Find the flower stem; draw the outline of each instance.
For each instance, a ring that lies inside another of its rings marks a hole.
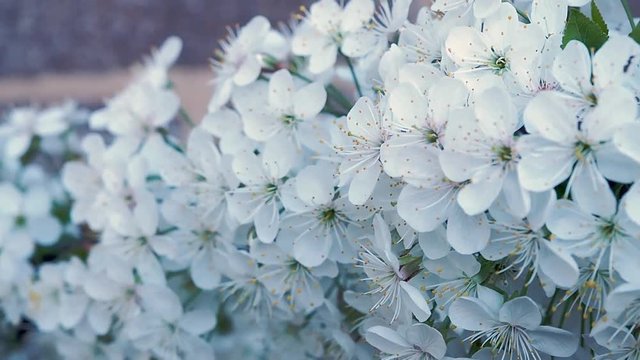
[[[181,118],[192,128],[196,126],[194,122],[183,107],[180,107],[178,114],[179,114],[180,118]]]
[[[343,55],[349,68],[357,90],[359,96],[362,97],[363,95],[355,70],[350,58],[344,55]]]
[[[632,32],[636,26],[634,19],[628,0],[620,0],[622,5],[624,9],[631,27]]]

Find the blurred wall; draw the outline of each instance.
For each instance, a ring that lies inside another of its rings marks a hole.
[[[206,65],[218,40],[227,34],[226,26],[244,23],[254,15],[261,14],[272,20],[273,25],[279,21],[287,21],[300,4],[310,2],[306,0],[0,0],[0,75],[28,75],[46,72],[95,71],[128,66],[139,59],[152,45],[161,43],[163,39],[172,34],[180,35],[185,41],[185,47],[179,63],[185,65]]]

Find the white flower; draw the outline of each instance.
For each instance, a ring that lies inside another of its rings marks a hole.
[[[281,188],[284,183],[283,179],[289,172],[295,159],[292,152],[281,152],[277,154],[266,153],[266,151],[275,151],[284,150],[284,148],[272,147],[266,149],[261,158],[252,153],[242,153],[235,156],[232,166],[236,175],[245,186],[227,192],[226,197],[230,213],[241,223],[253,222],[258,238],[264,242],[271,242],[275,239],[279,229],[281,204],[280,195]]]
[[[632,360],[640,357],[640,343],[630,330],[611,320],[599,321],[591,331],[590,336],[600,345],[606,348],[608,352],[597,352],[600,353],[593,358],[597,360]]]
[[[640,46],[627,36],[612,34],[608,41],[591,57],[589,51],[585,45],[578,41],[570,41],[556,59],[553,65],[553,74],[558,81],[561,89],[557,91],[552,91],[551,96],[568,103],[579,112],[588,112],[593,108],[604,106],[607,113],[619,105],[618,101],[625,98],[623,92],[629,88],[629,82],[633,82],[627,74],[631,67],[634,60],[640,53]],[[610,92],[619,95],[615,96],[606,96],[604,92]],[[623,110],[618,108],[618,114],[624,114]]]
[[[501,88],[491,88],[483,92],[476,98],[475,111],[475,119],[469,112],[458,112],[456,118],[449,123],[445,149],[440,155],[440,161],[444,174],[450,179],[457,182],[465,182],[457,197],[457,202],[468,215],[476,215],[488,209],[502,191],[507,199],[507,203],[518,217],[522,217],[529,212],[530,204],[529,194],[520,187],[515,169],[519,159],[515,144],[514,133],[520,126],[515,108],[509,100],[509,94]]]
[[[222,49],[212,61],[215,73],[213,81],[215,90],[209,104],[209,111],[213,112],[222,107],[230,98],[234,88],[248,85],[254,82],[260,75],[264,62],[263,56],[281,57],[283,52],[288,47],[282,35],[272,29],[268,19],[262,16],[255,16],[245,26],[235,31],[230,30],[228,37],[220,43]]]
[[[256,142],[248,137],[244,132],[242,122],[239,114],[235,111],[228,108],[224,108],[208,113],[202,120],[200,126],[202,129],[218,138],[218,145],[222,154],[227,154],[231,155],[257,147]]]
[[[310,9],[301,25],[297,28],[292,41],[292,52],[296,55],[309,56],[309,71],[316,74],[322,73],[334,65],[339,51],[346,56],[353,57],[359,57],[365,55],[375,43],[376,37],[371,30],[367,29],[375,11],[375,6],[373,0],[350,0],[344,8],[334,0],[321,0],[311,5]]]
[[[281,194],[283,203],[288,212],[282,219],[281,231],[288,230],[287,236],[293,236],[293,255],[297,261],[308,267],[318,266],[328,259],[344,262],[351,262],[355,254],[353,241],[346,236],[350,225],[357,226],[356,220],[366,218],[370,212],[366,209],[358,209],[345,198],[336,198],[336,184],[335,169],[324,163],[308,166],[301,170],[296,177],[287,181]]]
[[[618,286],[609,293],[605,302],[605,310],[606,308],[608,318],[619,323],[618,324],[617,328],[621,330],[631,326],[632,330],[640,320],[640,285],[637,281],[629,283],[624,283]]]
[[[448,65],[441,62],[451,61],[443,58],[443,54],[444,44],[451,28],[457,25],[466,25],[465,17],[458,17],[455,13],[447,14],[441,18],[437,13],[430,11],[426,8],[422,8],[418,14],[415,24],[407,22],[401,32],[398,41],[398,45],[410,63],[423,64],[431,64],[440,65],[442,70],[446,69]]]
[[[73,328],[84,317],[89,301],[81,286],[84,280],[85,266],[75,257],[68,263],[45,264],[39,268],[39,279],[29,287],[26,313],[37,325],[41,331],[52,331],[59,326],[66,329]]]
[[[61,105],[47,108],[41,111],[31,107],[15,108],[8,113],[6,122],[0,125],[0,138],[6,139],[4,146],[4,152],[6,157],[10,160],[18,159],[28,151],[34,137],[50,137],[60,135],[68,129],[73,118],[78,110],[75,103],[68,102]]]
[[[201,218],[195,209],[170,197],[163,202],[161,212],[164,218],[171,224],[176,226],[176,230],[171,231],[162,237],[165,241],[153,243],[155,252],[175,262],[177,266],[187,268],[195,285],[201,289],[210,290],[219,285],[223,268],[221,261],[225,255],[218,251],[231,243],[231,235],[229,230],[223,225]]]
[[[387,136],[385,124],[388,120],[389,113],[384,113],[385,99],[374,105],[369,98],[361,97],[347,115],[347,144],[335,145],[336,150],[343,158],[339,168],[340,186],[350,183],[348,195],[351,202],[356,205],[362,205],[367,201],[373,192],[382,170],[382,165],[380,161],[380,149]]]
[[[82,148],[87,157],[86,162],[76,161],[67,162],[62,170],[62,182],[74,199],[71,218],[74,223],[86,222],[93,230],[100,230],[109,225],[111,213],[108,209],[114,196],[107,189],[122,190],[127,172],[125,162],[134,152],[137,148],[137,141],[117,141],[107,147],[101,137],[96,134],[90,134],[82,140]],[[124,191],[120,194],[123,200],[127,197]],[[140,188],[142,194],[146,193],[146,189]],[[138,166],[132,166],[132,170],[138,170]]]
[[[368,342],[382,352],[389,355],[382,359],[428,360],[453,360],[454,358],[446,357],[447,346],[443,337],[439,331],[425,324],[419,323],[408,326],[400,326],[397,331],[387,327],[381,326],[375,326],[368,328],[365,337]]]
[[[473,8],[473,13],[475,17],[480,19],[485,18],[499,10],[501,1],[495,0],[434,0],[431,6],[431,11],[442,12],[447,12],[454,11],[465,12],[472,8]]]
[[[167,38],[159,48],[152,51],[151,56],[145,59],[144,63],[144,67],[139,75],[139,81],[148,82],[158,88],[163,88],[167,86],[169,81],[168,76],[168,72],[177,60],[182,50],[183,44],[181,39],[175,35]]]
[[[167,146],[158,138],[152,139],[149,151],[151,168],[155,168],[166,183],[173,188],[168,197],[173,201],[181,204],[191,209],[197,216],[199,222],[210,222],[214,228],[223,223],[232,223],[225,199],[225,192],[237,186],[237,181],[231,170],[227,160],[220,153],[212,137],[208,133],[196,127],[189,135],[186,154],[182,154]]]
[[[492,237],[488,246],[481,253],[484,258],[494,261],[506,258],[511,263],[500,271],[505,272],[513,269],[517,270],[516,278],[528,273],[530,284],[538,275],[545,290],[552,288],[554,284],[561,287],[566,288],[575,285],[578,280],[579,274],[578,266],[568,251],[556,242],[548,240],[543,227],[554,207],[556,202],[555,192],[550,191],[531,194],[531,210],[523,220],[512,215],[507,206],[507,200],[502,196],[490,210],[491,215],[495,220],[491,226],[496,233]],[[548,278],[553,283],[546,283]]]
[[[276,244],[265,244],[261,242],[255,242],[251,244],[250,253],[254,259],[264,265],[260,269],[258,279],[274,295],[284,299],[292,311],[308,313],[322,305],[325,301],[322,285],[316,277],[325,276],[335,276],[337,268],[333,262],[325,262],[320,266],[309,268],[300,263],[290,255],[291,251],[290,244],[285,244],[286,248],[282,249]],[[279,305],[275,301],[273,305]]]
[[[408,185],[403,188],[397,203],[398,214],[414,229],[421,232],[434,230],[447,220],[447,240],[456,251],[462,254],[472,254],[485,248],[489,240],[490,230],[486,215],[482,213],[472,216],[467,215],[458,204],[456,199],[463,185],[447,179],[438,165],[438,158],[439,150],[430,148],[417,155],[422,156],[422,163],[430,171],[415,177],[415,185]],[[473,233],[474,237],[468,237],[467,233]]]
[[[106,129],[116,136],[132,137],[140,140],[144,139],[157,130],[166,127],[170,121],[174,119],[180,107],[180,101],[176,93],[170,89],[154,87],[147,83],[141,82],[132,84],[122,92],[107,102],[107,106],[93,113],[90,119],[90,124],[93,129]]]
[[[212,346],[199,336],[209,332],[215,327],[216,323],[215,315],[210,309],[198,308],[190,311],[184,312],[178,298],[174,295],[176,300],[168,307],[154,308],[136,317],[126,324],[125,333],[132,341],[133,345],[139,349],[150,351],[161,359],[177,359],[183,357],[200,360],[215,359],[214,352]]]
[[[378,300],[369,311],[374,311],[384,305],[394,308],[394,314],[391,320],[392,323],[399,317],[401,311],[413,313],[419,321],[426,321],[432,313],[425,299],[418,289],[412,286],[409,282],[419,271],[419,264],[412,263],[401,266],[398,259],[391,249],[391,238],[388,227],[380,215],[376,214],[373,221],[374,235],[371,239],[371,247],[362,244],[362,250],[359,254],[358,266],[362,268],[368,277],[364,279],[370,281],[372,289],[367,294],[380,294]]]
[[[252,258],[250,254],[240,251],[230,250],[221,257],[222,264],[220,264],[221,271],[229,278],[221,284],[221,290],[228,296],[232,297],[235,301],[233,306],[243,310],[249,310],[256,316],[271,316],[275,300],[275,296],[269,290],[265,284],[258,280],[260,276],[261,271],[258,266],[258,262]]]
[[[483,22],[482,31],[471,27],[456,27],[451,30],[444,45],[447,54],[458,68],[453,71],[454,76],[464,81],[470,90],[481,90],[487,86],[494,84],[502,78],[505,84],[524,83],[519,78],[526,76],[536,63],[536,59],[540,54],[545,38],[540,28],[536,26],[526,26],[518,21],[518,16],[514,7],[508,3],[502,3],[496,11]]]
[[[63,231],[61,223],[51,213],[53,201],[51,193],[43,186],[33,186],[28,188],[23,193],[11,183],[0,183],[0,196],[3,200],[0,207],[1,237],[6,237],[6,245],[12,244],[14,236],[20,238],[24,245],[14,250],[18,251],[14,254],[21,258],[20,254],[26,255],[30,250],[34,241],[40,245],[49,246],[57,242]]]
[[[560,246],[567,251],[579,257],[591,259],[596,270],[602,266],[608,266],[611,276],[614,270],[623,278],[628,281],[634,281],[637,277],[636,259],[640,254],[640,247],[637,243],[640,235],[640,228],[626,217],[624,213],[614,213],[592,212],[582,207],[577,203],[566,200],[559,200],[549,217],[546,224],[550,231],[560,239],[566,241]]]
[[[486,271],[480,275],[481,265],[472,255],[462,255],[454,251],[450,251],[446,256],[435,260],[424,259],[423,263],[428,273],[423,285],[426,290],[431,290],[433,294],[433,298],[440,310],[446,310],[455,299],[464,296],[476,296],[481,283],[486,275]]]
[[[552,188],[569,178],[566,191],[570,191],[575,201],[589,211],[609,216],[615,212],[615,196],[604,178],[623,183],[632,182],[638,175],[638,165],[631,159],[623,155],[614,147],[612,139],[617,129],[636,120],[637,105],[630,91],[620,88],[612,88],[599,94],[600,103],[581,120],[577,118],[575,112],[551,92],[542,92],[531,101],[524,112],[525,127],[530,134],[520,138],[517,147],[522,158],[518,164],[518,173],[520,182],[523,188],[533,191],[544,191]],[[611,118],[612,113],[618,114]]]
[[[466,340],[470,342],[481,340],[483,345],[490,345],[502,358],[535,359],[541,359],[541,353],[554,356],[567,357],[572,355],[576,352],[578,345],[578,337],[565,330],[541,325],[542,317],[537,304],[531,299],[527,297],[518,297],[503,304],[502,296],[491,290],[479,294],[480,298],[463,297],[455,301],[449,309],[449,316],[453,324],[460,328],[476,332]]]
[[[289,152],[294,153],[301,151],[303,146],[307,146],[311,143],[310,138],[314,137],[315,118],[321,111],[325,104],[327,96],[322,83],[316,82],[297,88],[291,75],[287,69],[276,71],[271,77],[267,87],[262,81],[244,89],[234,96],[234,103],[242,117],[245,132],[249,138],[261,142],[265,142],[265,156],[271,156]],[[274,162],[278,159],[267,159],[267,161]]]

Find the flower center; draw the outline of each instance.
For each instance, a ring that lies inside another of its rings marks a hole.
[[[512,161],[514,157],[513,154],[512,148],[508,146],[503,145],[501,146],[496,146],[492,149],[493,151],[501,162],[508,162]]]
[[[23,215],[19,215],[15,220],[15,226],[18,227],[24,227],[26,224],[27,220],[25,216]]]
[[[575,150],[574,150],[576,158],[581,161],[583,161],[586,157],[588,155],[592,152],[593,149],[592,149],[591,145],[583,141],[578,141],[575,145]]]
[[[278,189],[278,187],[276,184],[270,183],[271,184],[267,184],[265,190],[267,195],[271,195],[271,196],[275,195]]]
[[[436,143],[438,141],[439,137],[438,133],[437,133],[431,129],[428,129],[424,131],[424,134],[426,142],[430,144]]]
[[[332,222],[336,219],[337,213],[335,209],[331,208],[330,208],[321,212],[319,219],[323,224],[327,224]]]
[[[283,114],[280,119],[286,127],[293,127],[301,120],[297,119],[294,115],[287,114]]]

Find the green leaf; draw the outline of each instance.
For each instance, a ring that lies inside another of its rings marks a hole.
[[[563,40],[563,48],[571,41],[576,40],[584,43],[586,47],[594,50],[594,51],[598,49],[607,41],[608,37],[595,22],[587,17],[576,8],[571,8],[569,14]]]
[[[608,34],[609,30],[605,20],[604,19],[601,12],[598,7],[595,1],[596,0],[592,0],[591,5],[591,12],[593,21],[595,22],[604,34]]]
[[[638,43],[640,44],[640,24],[633,29],[631,33],[628,35]]]

